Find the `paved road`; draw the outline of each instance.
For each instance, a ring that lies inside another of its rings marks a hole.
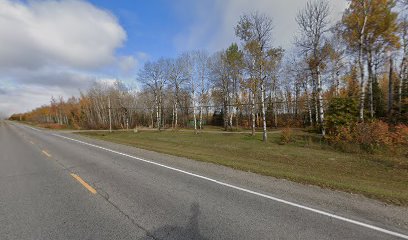
[[[278,194],[280,198],[273,198],[274,193],[261,190],[263,186],[250,186],[256,177],[236,183],[233,176],[254,176],[202,163],[192,163],[184,168],[169,156],[151,153],[149,160],[141,151],[142,158],[126,153],[131,148],[99,143],[69,134],[37,130],[18,124],[0,121],[0,239],[173,239],[401,239],[408,238],[406,212],[404,208],[385,207],[380,209],[382,205],[368,200],[366,205],[379,206],[377,210],[368,211],[362,206],[360,211],[343,212],[339,207],[334,216],[329,206],[307,208],[311,203],[304,203],[292,198],[290,189]],[[217,175],[208,169],[222,169],[227,179],[217,179]],[[339,201],[344,197],[341,193],[332,193],[321,190],[322,197],[332,194]]]

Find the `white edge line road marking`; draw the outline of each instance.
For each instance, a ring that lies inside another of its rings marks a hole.
[[[26,127],[27,127],[36,131],[37,131],[41,132],[42,131],[36,128],[32,127],[26,125]]]
[[[57,134],[51,134],[54,136],[69,140],[103,150],[130,158],[147,163],[158,166],[188,175],[205,180],[227,187],[255,195],[278,202],[312,212],[329,217],[342,221],[353,224],[373,230],[393,236],[408,240],[408,235],[406,235],[379,227],[361,222],[327,212],[309,207],[299,204],[288,201],[268,195],[257,192],[247,189],[236,186],[203,176],[165,165],[134,156],[92,144],[78,140],[67,137]],[[34,130],[42,132],[39,128]]]

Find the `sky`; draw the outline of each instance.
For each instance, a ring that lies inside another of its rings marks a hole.
[[[145,62],[163,57],[175,57],[185,51],[201,49],[212,53],[226,48],[233,42],[239,42],[234,33],[234,27],[242,14],[256,11],[266,14],[274,20],[274,45],[290,50],[297,30],[295,19],[297,12],[303,8],[308,0],[148,0],[0,0],[0,117],[14,113],[25,112],[50,102],[52,96],[56,98],[63,97],[78,96],[80,91],[85,91],[95,82],[112,82],[118,79],[130,84],[135,84],[137,72]],[[329,0],[331,8],[331,18],[333,22],[339,20],[347,4],[347,0]]]

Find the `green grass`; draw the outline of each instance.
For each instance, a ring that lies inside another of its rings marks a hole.
[[[267,144],[261,141],[261,133],[254,136],[246,134],[219,134],[203,133],[195,135],[190,132],[176,132],[168,131],[162,132],[142,131],[137,133],[127,132],[102,133],[98,132],[83,132],[79,134],[95,138],[136,147],[207,162],[218,164],[241,170],[290,180],[301,183],[317,185],[322,187],[356,193],[397,205],[408,206],[408,159],[403,156],[391,156],[392,154],[377,155],[343,153],[335,150],[324,144],[315,143],[305,136],[298,136],[295,143],[280,145],[280,133],[270,134]]]

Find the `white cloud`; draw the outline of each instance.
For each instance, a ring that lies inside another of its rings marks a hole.
[[[61,96],[67,99],[75,93],[72,90],[70,91],[64,88],[58,87],[41,86],[33,85],[20,85],[12,89],[8,88],[7,87],[5,95],[0,93],[0,111],[4,114],[9,115],[13,113],[29,111],[40,106],[44,104],[48,104],[53,96],[57,98]]]
[[[94,81],[96,77],[89,73],[80,72],[72,70],[53,68],[47,68],[49,67],[37,70],[24,70],[20,69],[16,70],[10,69],[12,70],[3,71],[3,74],[9,78],[7,79],[15,85],[22,84],[30,85],[55,86],[70,88],[80,88],[87,87],[90,82]],[[4,76],[0,78],[1,80]]]
[[[0,81],[0,113],[8,115],[19,112],[26,112],[45,104],[49,103],[52,97],[58,98],[61,97],[67,99],[73,96],[78,96],[81,91],[86,91],[94,84],[101,84],[105,86],[114,86],[119,79],[100,76],[96,76],[93,74],[88,74],[72,72],[38,72],[37,75],[30,75],[29,79],[37,78],[42,79],[43,83],[39,81],[35,84],[25,80],[26,76],[22,75],[20,81],[12,80],[13,81],[8,80]]]
[[[135,57],[131,56],[124,56],[120,57],[118,62],[121,73],[126,75],[133,72],[138,66],[138,61]]]
[[[150,55],[144,52],[137,52],[136,55],[137,59],[140,59],[138,60],[143,62],[146,61],[150,59]]]
[[[104,67],[115,66],[117,59],[126,70],[136,61],[131,57],[127,59],[115,56],[116,49],[120,48],[126,39],[126,32],[112,14],[87,2],[79,0],[38,0],[24,1],[0,0],[0,112],[8,114],[25,111],[49,102],[51,96],[58,96],[68,97],[79,93],[78,89],[85,89],[95,82],[99,75],[97,72]]]
[[[111,14],[83,1],[75,0],[68,0],[58,1],[52,0],[23,2],[7,0],[0,0],[0,68],[38,68],[49,65],[60,65],[83,68],[94,68],[114,61],[114,50],[123,44],[127,34],[118,23],[116,18]]]
[[[297,25],[295,21],[295,17],[299,10],[303,8],[308,0],[250,0],[211,0],[202,2],[198,4],[185,0],[177,6],[176,10],[180,12],[190,12],[194,19],[188,29],[176,36],[174,40],[176,45],[180,51],[201,48],[206,48],[210,51],[217,51],[227,47],[232,42],[238,41],[235,36],[234,29],[241,15],[245,13],[257,11],[266,14],[272,18],[274,22],[274,44],[286,48],[290,48],[293,42],[293,37],[297,30]],[[330,0],[329,3],[331,7],[331,17],[333,21],[340,19],[341,14],[347,6],[347,0]],[[187,7],[190,11],[185,11]]]
[[[99,79],[95,82],[98,84],[100,84],[106,86],[114,86],[119,80],[115,78],[102,78],[100,79]]]
[[[117,59],[117,65],[119,69],[119,74],[121,78],[126,78],[133,77],[144,63],[150,59],[150,55],[144,52],[137,52],[133,55],[122,56]]]

